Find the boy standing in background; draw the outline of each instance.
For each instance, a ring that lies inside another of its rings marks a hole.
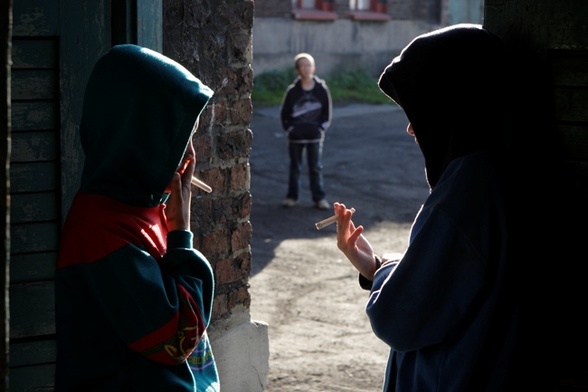
[[[331,123],[332,113],[332,102],[329,90],[324,80],[318,78],[315,74],[315,60],[309,53],[299,53],[294,58],[295,69],[298,75],[292,84],[288,86],[283,99],[280,112],[281,123],[283,128],[288,134],[290,164],[288,189],[286,198],[281,205],[289,208],[296,205],[299,197],[300,177],[303,153],[306,149],[311,194],[314,205],[320,209],[331,209],[330,205],[325,196],[322,171],[322,152],[325,133]]]

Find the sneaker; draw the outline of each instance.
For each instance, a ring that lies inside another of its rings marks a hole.
[[[316,203],[316,206],[318,209],[327,210],[331,208],[331,206],[327,200],[326,199],[322,199]]]
[[[282,202],[282,206],[285,207],[289,208],[294,207],[297,203],[297,201],[293,199],[289,198],[287,198]]]

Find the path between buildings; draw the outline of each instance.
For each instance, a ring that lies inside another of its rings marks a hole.
[[[270,367],[266,392],[380,392],[388,350],[387,346],[374,336],[364,311],[368,293],[359,287],[355,270],[336,247],[335,225],[315,230],[314,223],[329,216],[333,212],[314,209],[308,186],[307,165],[303,169],[299,204],[291,209],[282,208],[281,201],[285,197],[288,173],[287,138],[279,123],[277,107],[255,109],[252,120],[253,144],[251,156],[251,190],[253,201],[251,220],[253,228],[252,249],[252,271],[250,280],[251,316],[253,320],[267,323],[269,327]],[[352,104],[333,108],[333,124],[327,133],[323,154],[324,178],[327,198],[330,202],[339,201],[356,208],[354,221],[366,227],[366,235],[377,253],[403,252],[411,222],[428,193],[424,175],[424,164],[418,147],[406,132],[407,121],[403,112],[393,104],[385,105]]]

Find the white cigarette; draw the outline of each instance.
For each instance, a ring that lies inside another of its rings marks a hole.
[[[196,186],[201,189],[208,193],[210,193],[212,192],[212,188],[208,185],[202,181],[197,178],[198,177],[193,176],[191,182],[192,185]]]
[[[317,230],[319,230],[336,222],[338,217],[338,215],[333,215],[330,217],[315,223],[315,226]],[[355,208],[353,208],[349,209],[353,212],[355,212]]]

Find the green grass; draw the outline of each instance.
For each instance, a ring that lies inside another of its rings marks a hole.
[[[383,94],[377,85],[377,77],[372,76],[361,70],[350,70],[337,73],[324,78],[330,90],[333,103],[337,105],[355,102],[378,104],[391,103],[390,99]],[[292,70],[276,71],[265,72],[255,77],[252,95],[252,100],[255,106],[280,106],[286,88],[293,80],[296,76]]]

